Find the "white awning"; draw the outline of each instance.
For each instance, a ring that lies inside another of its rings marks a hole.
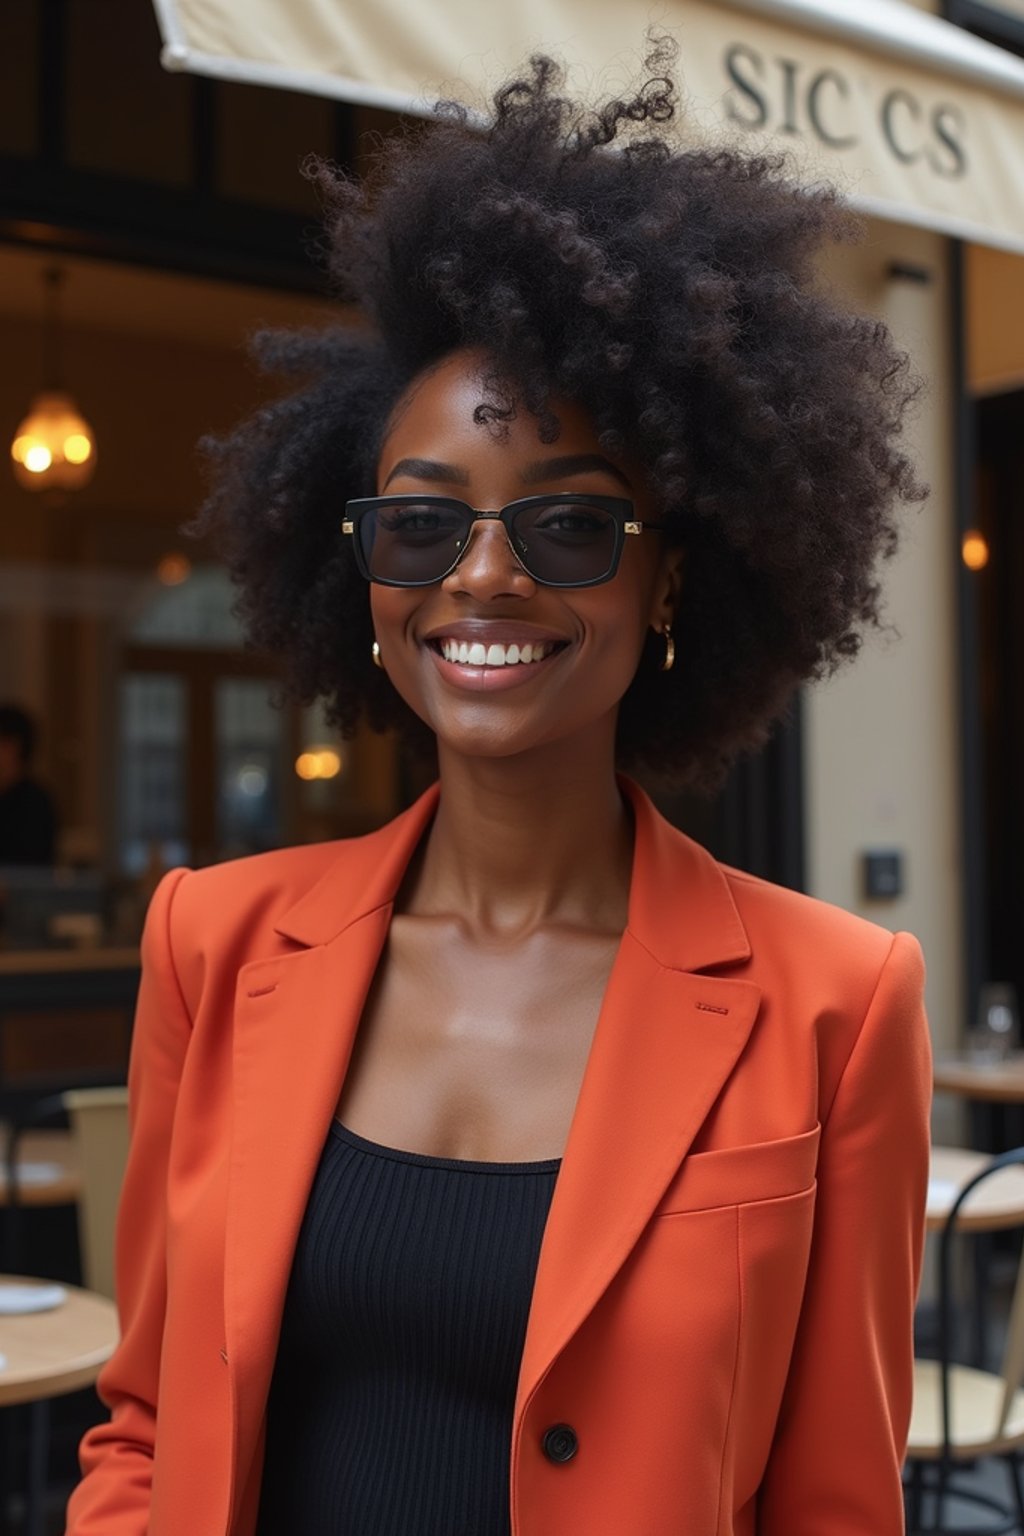
[[[651,22],[678,37],[688,121],[702,136],[787,147],[803,176],[829,176],[862,211],[1024,253],[1024,61],[900,0],[665,0],[655,8],[650,0],[517,0],[501,7],[471,0],[192,0],[154,0],[163,35],[165,67],[419,113],[447,95],[485,109],[488,93],[533,52],[548,52],[567,61],[573,86],[591,97],[624,87],[635,74],[645,32]]]

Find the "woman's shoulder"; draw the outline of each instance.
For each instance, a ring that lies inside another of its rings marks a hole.
[[[764,949],[791,954],[820,970],[823,966],[840,971],[877,974],[897,948],[916,964],[920,957],[920,947],[914,935],[897,927],[891,928],[830,901],[787,887],[725,864],[718,863],[751,942],[753,955]]]
[[[186,963],[197,954],[216,955],[236,965],[255,958],[269,958],[288,948],[286,918],[314,893],[324,890],[323,909],[335,904],[347,885],[362,883],[362,876],[374,863],[382,829],[373,834],[286,846],[232,858],[197,868],[182,865],[165,872],[150,901],[146,927],[158,938],[165,934],[175,957]]]

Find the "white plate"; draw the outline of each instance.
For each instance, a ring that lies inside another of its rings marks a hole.
[[[62,1284],[24,1285],[12,1283],[0,1283],[0,1316],[24,1314],[51,1310],[63,1304],[67,1298],[67,1290]]]
[[[17,1163],[17,1181],[19,1185],[38,1187],[58,1182],[66,1171],[58,1164],[53,1162],[28,1161]]]

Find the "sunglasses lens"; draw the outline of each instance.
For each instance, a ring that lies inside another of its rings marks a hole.
[[[474,518],[470,510],[425,499],[395,499],[377,503],[360,518],[357,526],[362,558],[372,580],[397,586],[429,584],[440,580],[455,566],[471,535]],[[513,513],[510,534],[512,548],[522,565],[539,583],[557,586],[583,585],[609,579],[615,570],[619,526],[613,514],[602,506],[555,497],[523,506]]]
[[[359,520],[358,530],[363,556],[372,579],[383,583],[399,585],[429,583],[442,578],[455,562],[463,545],[470,525],[466,516],[455,509],[412,500],[381,505]]]
[[[553,500],[542,504],[535,504],[516,512],[513,523],[513,546],[523,565],[539,582],[555,585],[573,585],[599,581],[611,575],[615,562],[617,525],[612,513],[600,507],[582,503]]]

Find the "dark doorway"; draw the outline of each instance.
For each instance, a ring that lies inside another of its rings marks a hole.
[[[799,693],[763,749],[753,756],[742,758],[734,765],[720,792],[713,798],[668,794],[649,784],[653,800],[668,819],[707,848],[718,860],[761,877],[798,890],[805,890],[801,701]]]
[[[1013,983],[1024,1001],[1024,689],[1024,389],[979,400],[976,406],[976,517],[990,554],[986,565],[972,574],[976,583],[982,735],[982,781],[987,953],[982,954],[983,979]]]

